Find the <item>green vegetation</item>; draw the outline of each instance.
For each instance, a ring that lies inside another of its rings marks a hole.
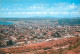
[[[58,21],[59,25],[75,25],[78,24],[76,25],[80,24],[80,18],[72,18],[70,19],[59,19]]]
[[[6,43],[9,45],[13,45],[13,42],[14,41],[10,40]]]
[[[79,25],[80,23],[80,18],[65,18],[63,19],[62,17],[61,19],[57,19],[58,24],[61,25]],[[55,20],[51,20],[50,22],[57,22]]]
[[[43,50],[51,49],[51,47],[47,47],[42,49],[45,49]]]
[[[37,39],[44,39],[44,37],[37,37]]]
[[[70,50],[75,48],[79,46],[80,46],[80,41],[79,43],[73,46],[74,47],[70,46],[69,47],[68,49]]]
[[[73,47],[74,48],[78,47],[80,45],[80,41],[78,44]]]

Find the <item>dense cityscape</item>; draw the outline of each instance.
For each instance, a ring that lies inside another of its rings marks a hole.
[[[30,44],[34,44],[33,45],[37,43],[42,43],[52,41],[64,39],[75,38],[76,37],[80,37],[80,19],[79,21],[80,18],[76,18],[68,19],[68,20],[72,22],[70,23],[71,22],[67,23],[69,22],[65,23],[64,21],[64,23],[63,25],[61,24],[62,22],[57,21],[59,20],[63,20],[63,21],[67,20],[65,19],[57,19],[51,18],[47,19],[49,18],[46,18],[42,19],[44,18],[40,19],[41,18],[35,19],[30,18],[32,19],[30,19],[26,18],[28,19],[22,18],[24,19],[18,19],[18,20],[14,18],[15,19],[11,19],[5,20],[7,19],[1,19],[1,22],[3,20],[4,21],[8,21],[9,20],[11,22],[15,22],[13,24],[7,25],[2,24],[4,25],[0,25],[0,48],[7,48],[16,47],[25,46]],[[71,23],[75,22],[74,25]],[[6,23],[8,22],[3,22]]]

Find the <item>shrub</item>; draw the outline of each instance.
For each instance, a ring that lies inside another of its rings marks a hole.
[[[44,49],[44,50],[51,49],[51,47],[47,47],[45,48]]]

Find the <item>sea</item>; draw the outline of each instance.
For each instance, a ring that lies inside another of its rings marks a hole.
[[[14,22],[4,21],[0,21],[0,25],[9,25],[14,24]]]

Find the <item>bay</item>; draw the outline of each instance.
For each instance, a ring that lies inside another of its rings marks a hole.
[[[9,25],[14,24],[14,22],[4,21],[0,21],[0,25]]]

